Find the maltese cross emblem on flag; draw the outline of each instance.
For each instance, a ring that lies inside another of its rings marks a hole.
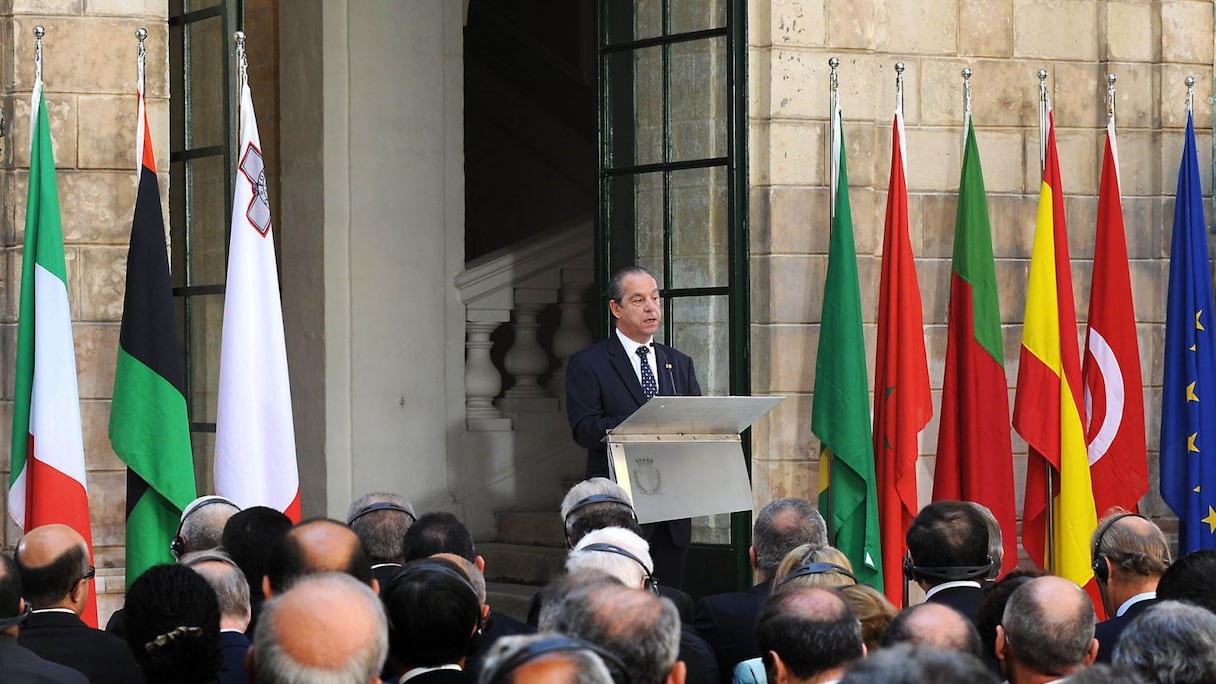
[[[266,185],[264,160],[259,150],[251,143],[247,145],[245,154],[240,165],[241,170],[251,184],[253,193],[246,211],[246,215],[249,221],[264,238],[271,227],[271,214]]]

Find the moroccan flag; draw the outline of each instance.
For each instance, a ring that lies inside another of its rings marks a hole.
[[[1000,312],[986,193],[977,142],[971,117],[965,117],[966,130],[954,240],[946,351],[933,496],[934,500],[968,500],[984,505],[992,512],[1003,531],[1003,573],[1013,569],[1018,558],[1008,385],[1004,367]]]
[[[1091,487],[1083,421],[1081,372],[1062,189],[1055,138],[1054,117],[1049,113],[1046,158],[1030,267],[1013,425],[1028,444],[1027,480],[1023,516],[1023,544],[1032,560],[1041,566],[1047,562],[1048,505],[1052,506],[1053,542],[1051,556],[1053,572],[1084,587],[1092,578],[1089,539],[1097,524]],[[1051,469],[1049,498],[1047,469]]]
[[[214,470],[216,493],[232,500],[242,509],[261,504],[285,512],[294,522],[300,519],[299,486],[289,379],[265,168],[249,86],[242,85],[239,114],[241,129],[233,208],[222,334]]]
[[[1096,512],[1100,515],[1115,505],[1135,512],[1139,500],[1148,490],[1147,459],[1142,380],[1119,183],[1116,137],[1113,120],[1108,125],[1100,188],[1087,333],[1082,371],[1086,403],[1088,456]]]
[[[1193,122],[1188,112],[1185,143],[1179,171],[1171,248],[1166,320],[1165,355],[1160,442],[1160,494],[1180,520],[1180,555],[1196,550],[1216,548],[1216,436],[1202,434],[1202,429],[1216,430],[1216,341],[1208,337],[1216,328],[1216,308],[1213,301],[1201,184]]]
[[[8,511],[22,531],[53,523],[69,525],[84,537],[92,559],[92,541],[72,326],[67,285],[67,273],[52,141],[43,92],[43,83],[39,78],[34,85],[31,109],[31,149],[17,338]],[[97,625],[95,591],[90,587],[88,603],[81,618],[93,627]]]
[[[820,461],[822,490],[819,499],[833,544],[849,558],[858,581],[882,590],[883,581],[870,416],[859,281],[848,192],[847,171],[839,106],[836,107],[832,119],[832,151],[835,188],[827,270],[823,301],[812,412],[812,432],[821,440]]]
[[[905,158],[903,113],[897,110],[894,116],[890,178],[887,202],[877,320],[877,351],[875,367],[873,445],[876,467],[876,486],[881,534],[882,563],[887,597],[898,607],[903,602],[902,559],[906,552],[905,533],[918,509],[916,465],[919,451],[918,436],[933,415],[925,348],[921,299],[910,240]]]
[[[140,155],[139,181],[127,262],[126,287],[109,430],[111,445],[127,466],[126,533],[126,571],[127,587],[151,565],[175,562],[169,550],[182,510],[196,495],[182,361],[171,288],[156,165],[147,122],[142,76],[137,87],[137,128],[136,147]]]

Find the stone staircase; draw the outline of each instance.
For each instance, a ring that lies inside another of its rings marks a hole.
[[[550,579],[562,572],[566,556],[562,522],[555,504],[551,511],[538,512],[524,511],[500,511],[495,514],[497,529],[496,542],[478,542],[477,550],[486,560],[487,601],[495,612],[504,613],[525,621],[533,595]]]

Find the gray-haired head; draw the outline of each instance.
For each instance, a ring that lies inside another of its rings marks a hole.
[[[1176,601],[1161,601],[1149,608],[1127,626],[1114,647],[1113,663],[1131,668],[1146,680],[1155,684],[1209,684],[1216,681],[1216,616],[1201,607]]]
[[[390,492],[371,492],[355,500],[348,509],[347,524],[362,541],[373,563],[404,563],[402,543],[407,530],[417,517],[414,507],[404,496]]]
[[[223,530],[229,519],[241,510],[239,506],[225,497],[216,495],[209,495],[196,498],[184,508],[180,518],[179,532],[172,546],[174,553],[179,557],[186,553],[214,549],[221,546]]]
[[[987,576],[994,579],[1000,575],[1004,555],[1003,534],[999,523],[990,509],[982,503],[968,502],[978,511],[984,520],[988,530],[988,553],[993,562],[992,567]]]
[[[763,507],[754,522],[752,542],[756,557],[755,562],[758,569],[767,577],[771,577],[784,557],[792,550],[804,544],[819,546],[827,544],[826,525],[819,511],[807,500],[796,497],[786,497],[772,501]]]
[[[979,659],[962,652],[905,643],[883,649],[864,658],[857,660],[841,680],[839,684],[923,684],[927,682],[966,682],[970,684],[995,684],[999,680]]]
[[[609,527],[622,527],[640,534],[641,530],[636,521],[636,514],[629,495],[618,483],[603,477],[596,477],[579,482],[566,493],[561,504],[561,512],[568,546],[572,547],[585,535],[593,530]]]
[[[186,554],[178,563],[193,570],[203,577],[211,587],[215,590],[221,615],[221,628],[230,628],[234,624],[239,624],[242,631],[248,623],[251,615],[250,592],[248,584],[242,571],[226,553],[218,550],[210,550]]]
[[[504,636],[495,641],[486,655],[479,679],[480,684],[525,684],[533,679],[528,669],[542,663],[555,666],[567,677],[563,681],[569,684],[613,684],[612,676],[600,656],[587,643],[561,636],[542,634]]]
[[[680,617],[672,601],[640,589],[597,583],[593,585],[575,588],[562,598],[554,622],[554,631],[596,644],[614,655],[624,663],[633,684],[663,684],[676,665],[680,636]]]
[[[588,572],[602,572],[617,578],[628,587],[640,588],[653,571],[653,562],[647,542],[632,531],[617,527],[610,527],[590,532],[582,538],[568,556],[565,567],[568,574],[576,575]]]
[[[1004,634],[1006,659],[1013,657],[1029,670],[1046,675],[1062,677],[1091,662],[1096,650],[1093,636],[1096,618],[1092,602],[1084,591],[1068,580],[1055,576],[1046,576],[1033,579],[1015,590],[1006,605],[999,632]]]

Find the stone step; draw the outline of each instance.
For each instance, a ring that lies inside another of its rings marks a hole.
[[[497,526],[497,541],[510,544],[545,546],[562,548],[566,545],[562,520],[556,511],[549,512],[527,511],[500,511],[495,514]]]
[[[566,554],[566,548],[542,546],[511,544],[499,542],[488,542],[477,545],[478,553],[484,557],[486,562],[486,577],[488,581],[524,584],[539,586],[544,584],[563,571]]]
[[[488,582],[487,587],[487,602],[494,613],[506,614],[522,622],[526,621],[533,596],[539,591],[540,587],[532,585],[517,584],[498,582]]]

